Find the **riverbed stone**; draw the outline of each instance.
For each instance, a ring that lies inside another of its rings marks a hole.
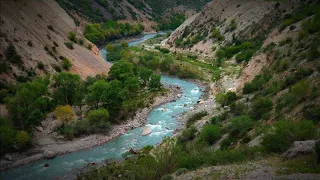
[[[151,134],[151,130],[149,128],[145,127],[144,129],[143,127],[143,131],[141,135],[144,136]]]
[[[48,159],[52,159],[56,157],[57,156],[56,152],[47,150],[45,150],[44,153],[44,158]]]

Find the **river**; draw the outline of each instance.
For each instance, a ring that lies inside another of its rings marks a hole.
[[[122,154],[126,152],[131,148],[135,149],[139,149],[147,145],[155,145],[162,142],[163,138],[171,136],[178,126],[178,123],[176,117],[183,112],[190,110],[191,107],[195,105],[202,95],[202,90],[195,84],[176,78],[166,76],[162,76],[161,81],[163,84],[176,85],[182,88],[182,96],[178,100],[164,104],[154,108],[147,117],[147,127],[151,130],[151,134],[144,136],[141,135],[143,127],[141,127],[130,130],[126,133],[102,145],[83,150],[61,155],[53,159],[44,159],[27,164],[1,173],[1,179],[7,180],[20,179],[29,179],[36,180],[61,178],[63,176],[77,173],[79,169],[84,167],[91,162],[102,162],[108,159],[118,159],[122,158]],[[141,39],[130,43],[131,46],[150,38],[157,34],[146,35]],[[44,167],[45,164],[49,164],[49,167]]]

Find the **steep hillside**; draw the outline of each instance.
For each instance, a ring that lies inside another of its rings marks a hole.
[[[140,23],[144,25],[146,32],[151,32],[157,30],[157,23],[163,20],[168,20],[172,15],[177,14],[183,14],[188,17],[194,14],[209,1],[208,0],[202,1],[180,1],[176,0],[172,1],[146,0],[125,0],[121,1],[111,0],[87,0],[83,1],[69,0],[58,0],[57,2],[71,15],[78,25],[82,25],[89,21],[90,22],[100,23],[109,20],[118,20],[121,22],[135,24]]]
[[[39,1],[35,0],[21,1],[12,1],[2,0],[0,5],[1,9],[1,35],[0,40],[1,46],[0,50],[1,56],[1,77],[6,78],[17,78],[22,81],[38,74],[41,75],[62,70],[64,65],[72,72],[77,73],[83,77],[104,73],[108,74],[109,65],[103,60],[96,47],[86,40],[84,38],[80,29],[76,26],[74,22],[64,10],[54,1]],[[78,43],[69,41],[69,32],[75,32],[75,38],[72,40]],[[71,61],[72,67],[69,69],[70,63]]]
[[[185,22],[185,24],[173,32],[171,36],[166,43],[170,47],[178,48],[176,50],[186,50],[200,53],[204,52],[206,55],[210,55],[217,50],[219,46],[231,41],[233,38],[250,39],[261,36],[267,32],[271,27],[276,25],[277,21],[289,13],[297,6],[299,1],[295,0],[281,2],[261,0],[230,0],[224,1],[220,0],[216,0],[211,2],[197,14],[189,20]],[[217,37],[218,34],[221,37]]]

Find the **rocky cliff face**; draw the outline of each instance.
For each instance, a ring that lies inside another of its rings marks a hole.
[[[7,70],[1,73],[1,78],[14,78],[18,76],[32,76],[36,74],[42,75],[46,73],[52,73],[62,68],[61,65],[63,57],[69,59],[72,64],[70,71],[78,74],[84,77],[103,73],[107,74],[110,66],[103,60],[97,48],[83,37],[81,30],[75,25],[74,21],[55,1],[37,0],[13,1],[5,0],[1,0],[0,5],[1,9],[0,20],[1,31],[0,42],[1,46],[0,51],[1,62],[6,64]],[[9,62],[6,55],[6,51],[11,43],[15,47],[17,54],[21,56],[21,64]],[[74,31],[78,40],[83,38],[83,46],[78,43],[73,43],[73,49],[68,48],[65,43],[70,41],[68,38],[68,32]],[[39,68],[39,64],[43,64],[44,68]],[[91,50],[87,47],[92,46]]]

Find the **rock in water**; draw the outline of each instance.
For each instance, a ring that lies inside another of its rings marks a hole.
[[[144,129],[143,127],[143,131],[141,135],[144,136],[151,134],[151,130],[149,128],[145,127]]]
[[[314,140],[308,140],[306,141],[295,141],[291,147],[282,155],[285,159],[289,159],[297,156],[300,155],[312,154],[314,151],[314,149],[316,141]]]
[[[50,151],[46,150],[44,152],[44,158],[48,159],[52,159],[56,157],[57,155],[54,151]]]
[[[44,167],[49,167],[49,164],[44,164]]]

